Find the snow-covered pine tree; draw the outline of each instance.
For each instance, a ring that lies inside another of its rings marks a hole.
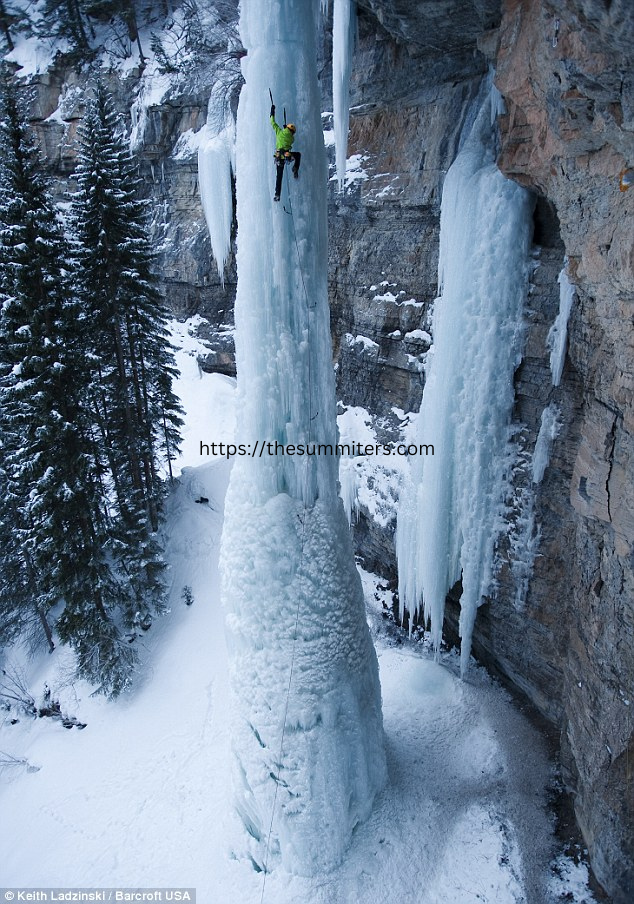
[[[104,495],[96,461],[94,436],[88,404],[89,376],[80,313],[68,274],[69,249],[41,173],[39,156],[13,85],[5,83],[2,94],[0,206],[0,431],[4,455],[2,476],[4,530],[12,529],[16,541],[3,546],[4,568],[20,582],[15,604],[37,614],[51,647],[53,643],[47,620],[51,609],[63,601],[64,607],[57,624],[61,639],[72,644],[77,653],[80,675],[100,684],[105,693],[118,693],[129,680],[135,657],[122,634],[118,619],[128,592],[113,570],[106,552],[108,537]],[[21,612],[21,624],[29,618]]]
[[[171,387],[176,368],[166,328],[166,318],[151,267],[153,256],[147,236],[146,204],[139,199],[140,183],[120,125],[105,87],[98,83],[78,133],[80,143],[76,175],[78,190],[73,199],[73,225],[77,247],[81,316],[90,326],[90,360],[93,373],[91,403],[100,436],[100,463],[109,483],[112,521],[117,534],[113,550],[122,564],[134,593],[134,604],[127,614],[128,625],[147,627],[161,605],[163,563],[154,534],[158,528],[164,485],[160,472],[162,463],[171,461],[178,447],[181,407]]]
[[[66,40],[80,58],[88,55],[90,51],[88,35],[89,27],[86,21],[86,14],[83,3],[78,0],[46,0],[44,8],[44,19],[49,38],[53,36]]]
[[[38,647],[44,638],[51,653],[55,648],[52,627],[40,596],[36,567],[16,528],[21,522],[19,501],[16,497],[16,482],[11,479],[11,471],[1,464],[0,472],[0,648],[8,645],[22,635]],[[0,415],[0,461],[4,463],[11,449],[5,447],[2,432],[3,419]]]

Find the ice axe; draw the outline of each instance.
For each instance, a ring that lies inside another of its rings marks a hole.
[[[287,124],[286,121],[286,110],[284,106],[283,110],[284,116],[284,118],[283,123],[285,129]],[[269,89],[269,93],[272,107],[275,106],[274,104],[272,92],[270,88]]]

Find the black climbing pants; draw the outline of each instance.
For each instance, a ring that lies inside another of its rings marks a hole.
[[[281,193],[282,183],[284,171],[284,167],[286,163],[287,158],[282,158],[277,160],[276,161],[276,179],[275,196],[279,197]],[[301,159],[301,152],[290,152],[290,156],[293,161],[293,175],[297,176],[299,170]]]

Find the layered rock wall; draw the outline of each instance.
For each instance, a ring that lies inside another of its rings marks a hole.
[[[542,618],[548,640],[559,638],[550,656],[558,676],[545,707],[561,723],[563,756],[575,794],[575,808],[598,878],[617,901],[630,901],[634,895],[634,787],[632,780],[634,665],[634,421],[634,193],[619,192],[619,172],[634,161],[634,97],[631,49],[634,38],[634,19],[629,3],[592,3],[585,0],[557,0],[551,3],[508,0],[504,7],[496,80],[508,106],[501,123],[502,147],[499,164],[503,172],[545,196],[556,210],[577,296],[569,332],[569,347],[563,386],[574,402],[557,445],[555,467],[563,477],[549,507],[557,507],[561,536],[543,540],[530,594],[544,610]],[[527,691],[534,696],[530,676]]]
[[[235,375],[232,329],[236,278],[234,257],[230,257],[223,282],[220,278],[213,258],[199,195],[196,135],[205,126],[209,97],[214,79],[214,71],[202,71],[194,77],[176,79],[159,102],[146,104],[143,93],[151,90],[153,80],[138,68],[133,68],[123,76],[118,71],[78,72],[61,58],[51,68],[28,79],[28,90],[31,101],[31,122],[43,153],[43,163],[52,179],[58,200],[65,200],[72,187],[77,148],[77,127],[84,113],[92,79],[98,76],[111,92],[116,110],[129,131],[136,134],[135,147],[145,194],[151,202],[151,228],[157,259],[156,269],[160,287],[167,306],[179,319],[198,314],[208,320],[203,332],[210,349],[206,361],[201,362],[206,369]]]
[[[499,30],[477,16],[476,4],[450,4],[449,18],[480,23],[480,33],[443,30],[439,5],[366,1],[355,60],[350,152],[366,155],[367,180],[332,205],[332,294],[335,341],[348,334],[372,340],[338,345],[340,397],[348,404],[364,406],[384,420],[393,406],[415,411],[424,378],[416,375],[416,357],[406,353],[403,335],[415,328],[412,315],[426,328],[427,307],[434,297],[439,202],[444,174],[455,156],[460,130],[488,60],[493,63],[508,113],[500,119],[502,171],[535,192],[535,267],[525,313],[526,341],[524,358],[515,379],[517,464],[507,534],[500,543],[498,583],[478,613],[474,652],[522,690],[560,732],[563,767],[597,876],[616,901],[630,901],[634,893],[634,786],[632,779],[634,680],[633,492],[632,397],[633,386],[634,192],[619,192],[619,171],[634,163],[634,102],[631,54],[634,18],[626,3],[594,3],[584,0],[507,0]],[[566,258],[576,293],[569,325],[568,352],[560,387],[552,387],[547,336],[559,309],[557,277]],[[392,523],[379,528],[362,509],[357,535],[359,553],[393,579]],[[558,432],[542,482],[533,486],[531,468],[542,413],[550,405],[557,414]],[[422,309],[405,312],[367,289],[381,280],[423,302]],[[448,629],[456,628],[457,606],[448,602]],[[432,36],[448,50],[440,60]]]

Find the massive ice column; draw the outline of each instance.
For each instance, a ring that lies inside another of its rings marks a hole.
[[[425,616],[430,618],[436,649],[441,640],[445,598],[449,589],[462,576],[460,629],[462,672],[467,669],[476,610],[489,591],[494,575],[494,544],[502,527],[510,420],[514,399],[513,374],[521,359],[522,311],[527,290],[528,254],[532,230],[532,203],[530,193],[502,176],[495,164],[493,117],[495,99],[489,93],[481,108],[469,136],[445,178],[441,209],[439,276],[440,296],[435,303],[433,329],[434,344],[418,422],[418,443],[434,445],[434,456],[413,461],[410,482],[403,490],[398,520],[397,545],[401,605],[414,613],[423,602]]]
[[[238,284],[235,315],[239,405],[238,441],[248,454],[235,459],[226,503],[221,565],[235,707],[233,731],[237,809],[246,830],[245,839],[255,867],[268,869],[278,859],[291,871],[308,874],[335,866],[341,859],[355,824],[367,817],[386,776],[377,663],[364,615],[362,590],[353,557],[345,513],[337,492],[337,458],[326,449],[336,445],[335,402],[327,296],[326,164],[316,72],[315,35],[318,0],[242,0],[240,28],[247,55],[242,64],[245,82],[238,109],[236,154],[238,234],[237,247]],[[303,157],[298,181],[287,170],[280,203],[274,203],[274,136],[269,121],[269,86],[281,120],[284,110],[297,127],[295,147]]]

